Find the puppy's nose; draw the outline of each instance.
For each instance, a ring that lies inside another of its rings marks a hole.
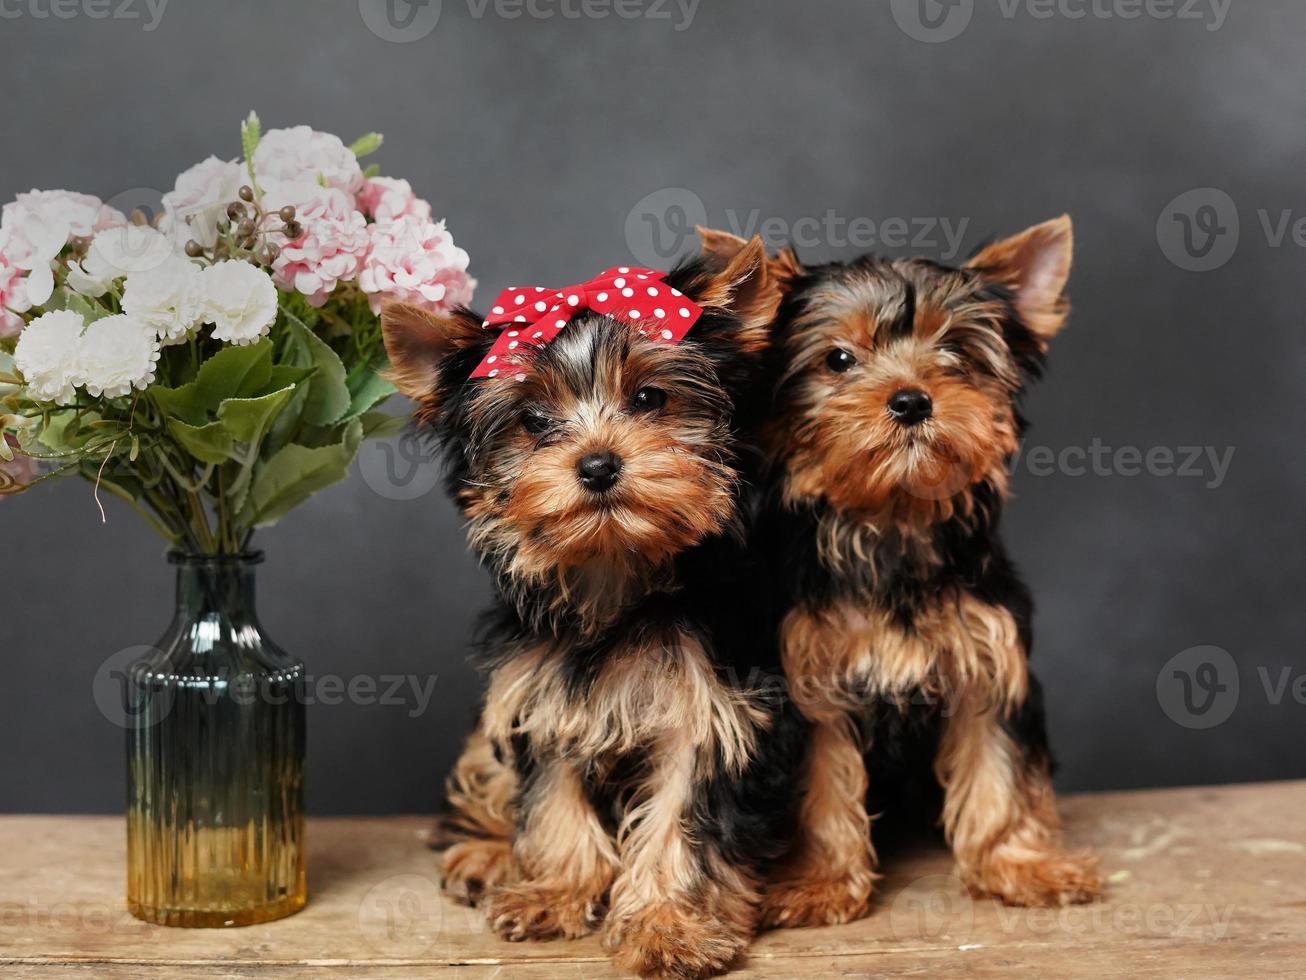
[[[622,459],[610,450],[587,454],[577,464],[578,479],[591,492],[601,492],[613,487],[622,468]]]
[[[926,393],[917,389],[904,389],[896,392],[890,397],[887,404],[889,412],[896,421],[905,426],[914,426],[930,418],[932,414],[932,401]]]

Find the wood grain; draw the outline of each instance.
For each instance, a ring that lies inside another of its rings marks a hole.
[[[939,847],[885,855],[885,876],[873,916],[851,926],[774,932],[760,938],[733,976],[831,978],[919,976],[997,978],[1021,969],[1061,977],[1300,977],[1306,969],[1306,782],[1233,787],[1084,795],[1063,800],[1069,838],[1099,851],[1112,884],[1106,902],[1062,910],[1015,910],[965,897]],[[343,980],[444,976],[483,980],[589,980],[616,976],[596,940],[518,945],[498,941],[475,911],[445,902],[438,895],[435,856],[425,848],[428,818],[324,819],[310,822],[310,905],[303,913],[280,922],[229,930],[166,929],[137,922],[123,908],[124,827],[120,818],[0,816],[0,974],[7,978],[272,978],[339,977]]]

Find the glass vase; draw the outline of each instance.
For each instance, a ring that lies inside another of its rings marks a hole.
[[[171,556],[176,572],[176,609],[172,624],[154,651],[128,669],[128,905],[134,917],[169,926],[218,927],[260,923],[293,914],[306,904],[303,791],[305,755],[304,665],[266,638],[255,612],[255,571],[262,554],[227,557]]]

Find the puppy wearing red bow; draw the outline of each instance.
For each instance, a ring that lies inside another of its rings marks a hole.
[[[483,907],[495,932],[511,940],[582,936],[603,926],[605,944],[622,967],[648,976],[701,977],[722,971],[756,932],[763,862],[779,851],[799,735],[782,717],[777,684],[768,687],[758,654],[772,646],[748,624],[742,521],[744,479],[736,436],[780,301],[759,238],[709,262],[693,261],[668,274],[621,267],[568,290],[507,290],[484,321],[464,310],[445,319],[409,306],[391,306],[382,318],[395,384],[417,402],[417,424],[438,436],[449,464],[448,489],[468,520],[470,543],[496,578],[500,600],[489,615],[482,660],[490,679],[480,724],[451,782],[449,825],[463,838],[445,853],[446,889]]]

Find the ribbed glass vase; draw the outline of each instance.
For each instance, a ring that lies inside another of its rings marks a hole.
[[[304,666],[266,638],[255,613],[255,571],[262,554],[218,558],[170,555],[176,570],[176,609],[173,622],[153,652],[128,670],[128,903],[132,915],[156,924],[195,927],[239,926],[268,921],[294,913],[306,904],[303,792],[305,751]]]

